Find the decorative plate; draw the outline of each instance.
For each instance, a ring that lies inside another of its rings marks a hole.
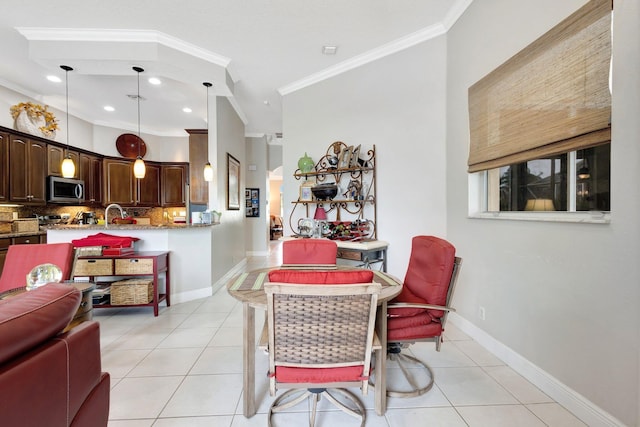
[[[134,134],[126,133],[119,136],[116,140],[116,146],[117,150],[123,157],[135,159],[139,156],[144,157],[146,153],[146,145],[144,141],[138,136]]]

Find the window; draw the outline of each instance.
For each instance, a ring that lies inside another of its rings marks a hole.
[[[610,211],[610,143],[600,145],[563,154],[549,156],[486,171],[487,197],[486,205],[489,212],[508,211],[566,211],[570,212],[593,211]]]

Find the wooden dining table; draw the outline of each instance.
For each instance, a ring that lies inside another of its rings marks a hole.
[[[266,310],[267,302],[266,294],[264,290],[264,283],[268,281],[268,271],[283,268],[279,266],[256,270],[240,274],[231,279],[227,284],[227,289],[230,295],[243,303],[243,415],[248,418],[256,414],[257,407],[255,399],[256,391],[255,376],[256,372],[255,361],[256,341],[255,326],[255,308]],[[383,415],[386,411],[386,388],[387,324],[387,302],[399,294],[402,289],[402,282],[390,274],[379,271],[373,271],[374,275],[373,281],[381,284],[382,288],[378,298],[378,304],[376,324],[376,332],[380,341],[381,349],[375,360],[376,379],[374,388],[375,410],[378,415]],[[359,268],[339,266],[339,270],[360,270]]]

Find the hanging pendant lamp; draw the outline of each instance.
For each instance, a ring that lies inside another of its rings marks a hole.
[[[204,168],[204,180],[208,182],[212,182],[214,177],[214,172],[211,164],[208,160]],[[209,89],[213,84],[209,82],[203,82],[203,84],[206,88],[207,93],[206,97],[207,113],[207,136],[209,132]]]
[[[67,142],[66,153],[65,157],[62,162],[61,166],[62,176],[65,178],[73,178],[75,175],[76,168],[74,163],[70,156],[69,149],[69,107],[68,84],[68,72],[73,70],[73,68],[64,64],[59,67],[65,71],[66,85],[66,136]]]
[[[140,73],[144,71],[144,68],[133,66],[133,70],[137,72],[137,109],[138,117],[137,115],[138,133],[138,155],[134,164],[134,168],[133,169],[135,178],[142,179],[145,177],[146,171],[146,167],[142,158],[141,153],[141,149],[142,141],[140,137]]]

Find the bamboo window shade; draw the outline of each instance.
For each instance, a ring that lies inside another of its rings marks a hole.
[[[610,141],[611,95],[609,89],[609,75],[611,56],[611,0],[592,0],[489,74],[469,88],[470,148],[468,162],[468,172],[475,172],[499,167],[594,146]]]

